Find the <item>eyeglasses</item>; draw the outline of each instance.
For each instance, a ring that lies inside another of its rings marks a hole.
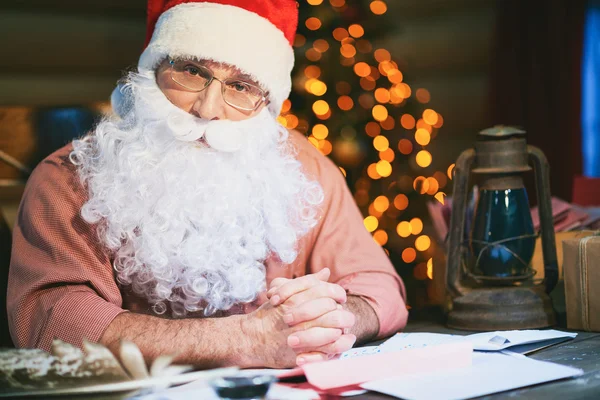
[[[253,83],[237,78],[229,78],[222,80],[215,77],[213,71],[206,67],[187,60],[170,60],[171,70],[171,79],[181,86],[191,91],[200,92],[204,90],[215,80],[221,82],[221,89],[223,100],[229,105],[237,109],[244,111],[255,111],[266,99],[266,93],[259,87]]]

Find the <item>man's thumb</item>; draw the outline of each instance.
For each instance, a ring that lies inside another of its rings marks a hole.
[[[325,268],[319,271],[318,270],[317,276],[320,280],[327,281],[329,278],[331,274],[331,272],[329,268]]]

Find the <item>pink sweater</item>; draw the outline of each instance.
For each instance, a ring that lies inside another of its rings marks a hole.
[[[8,288],[8,312],[11,334],[16,347],[36,347],[49,350],[52,340],[56,338],[80,346],[83,339],[98,341],[107,327],[118,314],[126,311],[152,313],[148,304],[125,288],[120,288],[115,280],[112,261],[97,239],[94,227],[84,221],[79,213],[87,195],[68,156],[72,145],[67,145],[41,162],[29,179],[20,207],[13,233],[13,245]],[[299,258],[292,264],[286,267],[267,259],[267,283],[277,277],[292,278],[315,272],[328,266],[332,272],[330,280],[343,286],[350,295],[362,296],[373,308],[379,318],[380,326],[379,337],[390,335],[404,327],[407,319],[404,286],[381,247],[374,241],[363,225],[363,219],[340,171],[329,159],[323,156],[299,133],[291,132],[290,139],[298,149],[298,158],[302,163],[307,174],[320,182],[324,190],[323,217],[315,228],[299,242]],[[263,292],[254,303],[234,308],[227,313],[248,313],[267,300]]]

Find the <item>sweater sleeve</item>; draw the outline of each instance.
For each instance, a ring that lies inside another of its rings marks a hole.
[[[83,220],[79,214],[86,197],[85,192],[79,181],[74,167],[67,158],[71,147],[67,146],[40,163],[29,179],[22,199],[13,233],[13,244],[9,275],[7,308],[11,335],[16,347],[34,347],[49,350],[54,337],[81,347],[83,338],[96,342],[114,318],[123,311],[121,294],[115,280],[109,256],[98,242],[94,227]]]
[[[330,281],[338,283],[351,295],[360,296],[371,305],[378,317],[380,326],[378,337],[388,336],[405,327],[408,315],[405,302],[405,289],[402,281],[383,250],[373,239],[364,226],[363,218],[355,202],[339,169],[328,159],[324,157],[319,162],[318,176],[325,193],[325,199],[323,207],[323,218],[318,227],[318,233],[309,260],[308,270],[312,273],[326,267],[331,269]]]

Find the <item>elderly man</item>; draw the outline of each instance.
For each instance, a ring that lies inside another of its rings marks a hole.
[[[148,7],[148,41],[135,73],[130,73],[112,103],[120,117],[106,117],[93,132],[51,155],[35,169],[24,194],[15,228],[7,307],[13,340],[18,346],[48,349],[54,337],[80,346],[84,338],[115,348],[120,339],[134,340],[148,360],[165,353],[177,354],[178,361],[202,366],[285,367],[328,359],[352,347],[354,343],[388,335],[405,326],[407,316],[403,284],[380,247],[370,237],[343,178],[336,166],[316,151],[300,133],[286,131],[275,119],[291,88],[290,73],[294,62],[292,46],[298,17],[295,0],[216,0],[212,1],[150,0]]]

